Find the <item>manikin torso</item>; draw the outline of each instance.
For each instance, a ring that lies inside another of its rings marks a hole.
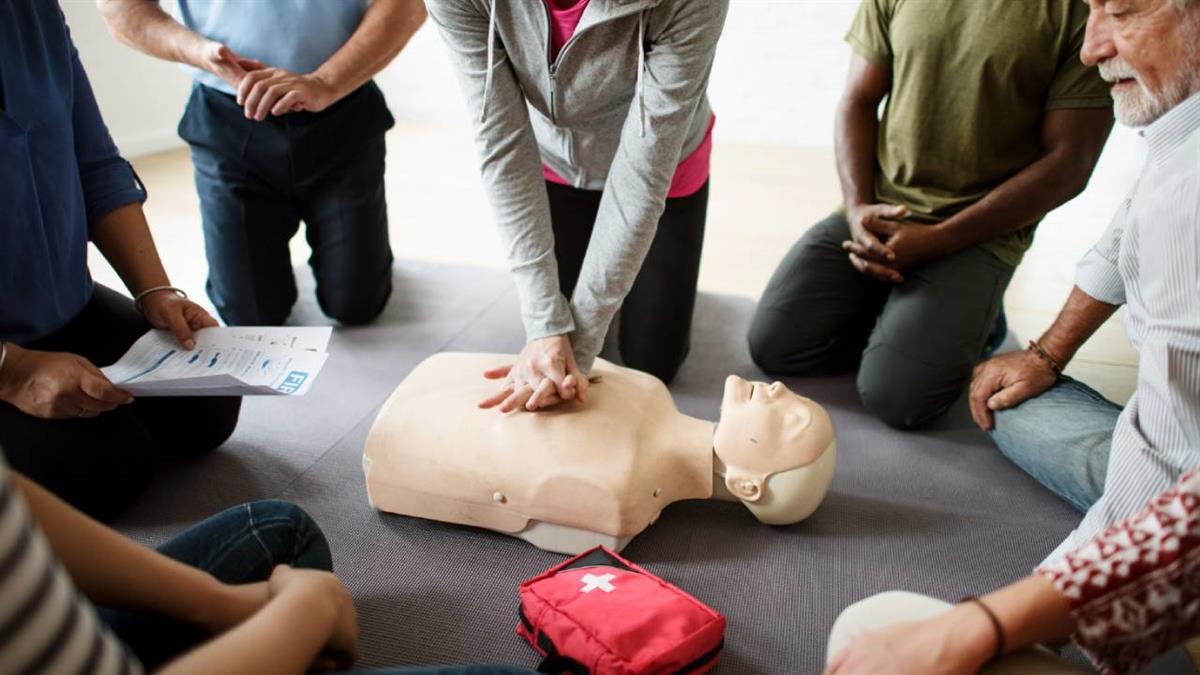
[[[746,465],[747,450],[755,465],[726,478],[727,466],[714,456],[714,423],[679,414],[666,387],[653,376],[597,360],[585,403],[569,403],[535,413],[521,411],[507,414],[475,405],[495,391],[496,382],[483,379],[482,371],[513,359],[502,355],[443,353],[425,360],[402,382],[382,408],[368,436],[363,459],[370,502],[380,510],[491,529],[521,537],[544,549],[573,553],[602,543],[618,550],[650,524],[673,501],[714,497],[714,481],[718,498],[771,502],[768,481],[780,482],[781,490],[805,492],[802,519],[816,507],[831,480],[834,460],[832,428],[824,411],[808,400],[786,393],[801,404],[791,403],[791,426],[798,409],[804,434],[783,453],[759,463],[755,444],[728,453],[738,465]]]

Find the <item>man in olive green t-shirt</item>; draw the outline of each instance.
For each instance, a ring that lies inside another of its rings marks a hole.
[[[1079,59],[1089,7],[1079,0],[1008,0],[1004,2],[965,2],[961,0],[863,0],[847,38],[854,51],[847,85],[837,113],[835,146],[845,208],[811,228],[788,253],[765,290],[750,330],[750,348],[755,361],[767,372],[795,375],[830,374],[858,369],[858,388],[865,407],[893,426],[910,429],[942,414],[962,393],[998,316],[1003,293],[1042,216],[1084,189],[1112,125],[1109,86]],[[881,120],[877,110],[887,98]]]

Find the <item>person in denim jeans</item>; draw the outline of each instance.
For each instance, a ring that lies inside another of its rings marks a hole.
[[[0,670],[14,666],[31,652],[44,652],[40,660],[77,672],[140,672],[142,668],[175,672],[297,673],[346,669],[356,658],[357,616],[349,592],[332,572],[332,557],[325,536],[311,517],[294,504],[270,499],[235,506],[196,524],[155,550],[139,545],[80,512],[6,466],[0,458],[0,562],[0,588],[6,589],[0,608]],[[496,664],[374,670],[369,672],[420,675],[505,675],[531,671]],[[100,622],[94,621],[90,602],[99,605]],[[46,583],[27,583],[30,578],[48,579]],[[67,668],[73,658],[79,668]]]
[[[101,0],[99,7],[115,36],[149,55],[183,64],[195,81],[178,133],[191,147],[209,267],[208,293],[221,318],[230,325],[278,325],[286,320],[298,295],[288,244],[304,221],[319,306],[328,316],[344,324],[366,324],[381,314],[392,291],[392,263],[384,185],[385,132],[395,123],[373,78],[397,55],[426,18],[420,0],[281,0],[243,3],[178,0],[178,23],[153,0]]]

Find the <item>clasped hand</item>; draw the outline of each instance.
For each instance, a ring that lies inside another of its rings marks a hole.
[[[896,284],[903,283],[905,278],[901,272],[934,259],[945,252],[939,226],[911,224],[902,220],[908,213],[907,207],[887,204],[871,204],[849,209],[847,215],[852,239],[842,243],[842,249],[848,252],[851,264],[861,273],[878,280]]]
[[[224,80],[236,89],[238,105],[243,106],[245,118],[263,121],[268,114],[278,116],[290,112],[303,110],[313,112],[324,110],[338,98],[335,88],[314,74],[297,74],[282,68],[268,66],[260,61],[241,56],[220,43],[213,42],[206,45],[200,59],[201,66]]]
[[[513,364],[502,366],[485,371],[484,378],[503,381],[497,392],[479,403],[479,407],[487,409],[497,407],[499,411],[507,413],[523,407],[530,412],[573,400],[583,402],[588,380],[577,365],[569,338],[565,334],[532,340],[523,349]]]

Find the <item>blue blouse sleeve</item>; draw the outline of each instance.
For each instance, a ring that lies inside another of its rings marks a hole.
[[[84,194],[86,214],[89,232],[99,220],[121,206],[146,201],[147,192],[131,166],[119,153],[102,118],[89,80],[80,60],[76,47],[71,40],[73,84],[72,101],[72,117],[75,153]]]

